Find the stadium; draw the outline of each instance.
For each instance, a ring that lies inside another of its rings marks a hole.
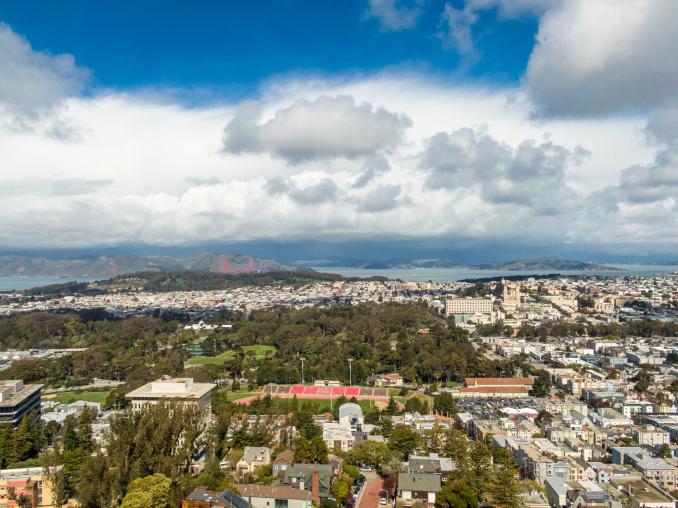
[[[358,400],[370,401],[374,402],[376,406],[384,406],[388,403],[389,397],[388,389],[384,388],[363,387],[357,386],[329,386],[287,385],[269,384],[264,387],[261,396],[270,395],[271,397],[286,398],[292,398],[321,400],[336,399],[343,396],[349,399],[353,397]],[[249,398],[237,400],[236,403],[247,404],[256,397],[247,397]]]

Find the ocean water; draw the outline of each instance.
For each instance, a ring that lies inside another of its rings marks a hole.
[[[379,276],[410,281],[432,281],[439,282],[494,277],[524,275],[544,275],[555,273],[565,276],[586,275],[615,276],[646,276],[661,275],[678,271],[678,265],[651,265],[629,264],[616,264],[610,265],[618,270],[583,271],[567,270],[532,270],[524,271],[481,269],[460,266],[448,268],[420,268],[398,269],[368,269],[341,267],[313,267],[316,271],[338,274],[345,277],[364,277]]]
[[[0,276],[0,291],[22,290],[37,287],[55,284],[61,284],[74,281],[85,282],[90,282],[96,280],[95,278],[69,278],[40,276],[36,277],[12,276]]]
[[[553,270],[541,271],[533,270],[529,271],[487,270],[460,266],[449,268],[377,269],[368,269],[341,267],[313,267],[319,272],[334,273],[347,277],[364,277],[379,276],[410,281],[453,281],[468,279],[518,275],[542,275],[557,272]],[[626,276],[630,275],[643,276],[660,275],[678,271],[678,265],[642,265],[634,264],[628,265],[616,264],[612,266],[619,269],[611,271],[556,271],[562,275],[583,275]],[[37,277],[9,276],[0,278],[0,292],[14,291],[55,284],[61,284],[72,281],[91,282],[99,279],[95,278]]]

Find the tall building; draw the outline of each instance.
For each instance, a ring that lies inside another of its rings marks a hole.
[[[24,385],[23,380],[4,380],[0,382],[0,423],[10,423],[16,426],[23,417],[34,410],[38,415],[40,411],[40,401],[42,385],[34,384],[30,384]]]
[[[512,305],[517,305],[521,303],[522,299],[522,295],[519,284],[509,282],[502,278],[501,282],[503,290],[502,291],[502,300],[503,304]]]
[[[126,398],[130,401],[134,410],[139,410],[150,404],[156,404],[161,401],[180,402],[193,404],[202,410],[211,408],[211,393],[216,388],[216,384],[206,383],[194,383],[193,378],[172,378],[168,376],[163,376],[162,378],[147,384],[126,394]]]

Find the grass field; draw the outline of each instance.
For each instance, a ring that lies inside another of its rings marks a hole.
[[[229,362],[235,358],[236,351],[232,350],[227,350],[215,356],[199,356],[193,357],[187,360],[186,364],[192,366],[209,365],[223,365]],[[243,347],[246,359],[252,356],[257,359],[263,358],[269,355],[274,355],[277,351],[276,346],[264,345],[252,345]]]
[[[106,400],[110,392],[110,391],[105,390],[103,391],[98,391],[66,392],[57,394],[53,396],[46,396],[45,399],[52,400],[62,403],[70,403],[81,400],[84,401],[103,404]]]
[[[238,390],[234,392],[232,391],[226,391],[227,396],[227,400],[233,401],[245,398],[252,396],[262,395],[261,391]]]
[[[319,406],[321,410],[325,411],[325,410],[329,411],[331,407],[331,399],[299,399],[300,404],[307,402],[315,404]],[[359,400],[358,404],[365,413],[369,412],[374,406],[374,401],[366,400]],[[336,398],[333,403],[334,407],[336,407]]]

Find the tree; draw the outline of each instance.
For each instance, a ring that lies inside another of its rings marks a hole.
[[[109,505],[113,496],[112,490],[113,486],[114,476],[112,471],[108,469],[107,458],[100,452],[87,458],[83,464],[75,487],[77,495],[81,508],[98,508]]]
[[[14,462],[14,430],[11,424],[3,423],[0,426],[0,468],[5,468],[9,463]]]
[[[469,443],[464,433],[456,429],[449,429],[445,435],[443,450],[442,449],[443,456],[450,458],[454,461],[459,471],[464,472],[468,471],[469,464],[468,463]]]
[[[351,452],[350,457],[351,461],[355,464],[362,464],[371,466],[376,468],[385,463],[393,456],[393,452],[386,443],[375,441],[366,440],[358,443]]]
[[[530,395],[534,397],[546,397],[550,396],[551,388],[552,385],[550,375],[547,371],[540,370],[537,376],[534,380],[531,391],[530,390]]]
[[[87,408],[85,408],[78,417],[76,428],[75,432],[76,432],[79,448],[88,454],[92,452],[94,445],[92,438],[92,429],[93,413]]]
[[[420,443],[420,438],[418,434],[408,426],[396,426],[390,433],[388,447],[399,453],[405,459],[417,449]]]
[[[40,446],[39,437],[40,432],[37,431],[37,421],[34,413],[30,413],[22,418],[17,428],[14,432],[13,438],[14,448],[12,456],[13,461],[20,462],[28,459],[37,457]]]
[[[295,461],[302,463],[327,463],[328,459],[328,453],[326,445],[320,436],[316,436],[309,440],[302,436],[301,436],[294,440],[294,447]]]
[[[457,413],[457,409],[454,400],[453,396],[448,392],[442,392],[434,396],[433,409],[437,412],[447,416],[453,416]]]
[[[457,479],[446,482],[441,490],[436,497],[436,507],[441,508],[477,508],[479,504],[478,496],[470,484],[462,479]]]
[[[305,439],[310,439],[316,436],[320,436],[322,432],[322,429],[314,423],[312,413],[302,410],[293,415],[292,424]]]
[[[662,458],[671,458],[672,456],[672,451],[670,447],[666,444],[665,444],[658,450],[657,455],[657,457]]]
[[[157,473],[152,475],[135,479],[131,483],[122,503],[122,508],[148,508],[146,507],[169,508],[172,506],[171,487],[171,480],[161,473]]]
[[[504,508],[524,508],[524,502],[520,495],[521,491],[521,486],[517,476],[517,471],[509,464],[503,464],[495,469],[494,475],[488,486],[488,493],[490,494],[495,505]]]
[[[331,492],[336,499],[339,504],[345,499],[349,492],[349,486],[346,482],[341,479],[337,479],[334,483],[331,488]]]
[[[388,403],[385,409],[384,410],[385,413],[389,415],[395,415],[399,412],[397,403],[394,398],[390,395]]]
[[[469,450],[468,457],[469,470],[468,479],[474,488],[476,492],[483,492],[485,485],[492,475],[492,455],[488,447],[483,442],[475,441],[471,446]]]
[[[56,450],[51,450],[44,453],[41,457],[44,481],[50,485],[53,492],[53,502],[56,508],[60,508],[66,500],[67,496],[66,489],[66,480],[64,470],[62,463],[62,458]]]

